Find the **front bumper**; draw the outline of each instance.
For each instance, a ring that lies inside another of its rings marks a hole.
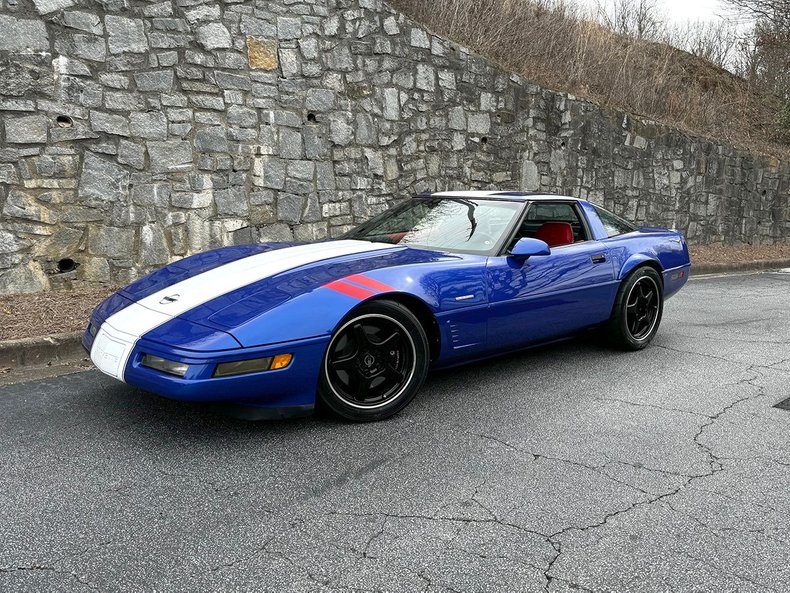
[[[94,339],[89,329],[83,335],[83,345],[98,368],[103,372],[136,387],[171,399],[184,401],[225,403],[268,408],[304,408],[314,406],[320,368],[329,336],[323,336],[256,347],[206,352],[182,349],[143,338],[121,346],[112,346],[109,352],[91,350],[106,347],[105,331],[101,328]],[[273,356],[282,353],[293,353],[293,360],[287,368],[228,377],[212,377],[217,364],[241,360]],[[144,353],[188,364],[189,368],[183,378],[143,366],[141,362]],[[113,361],[124,347],[128,352],[124,361],[104,365],[103,360]],[[111,345],[123,340],[116,335],[112,335]]]

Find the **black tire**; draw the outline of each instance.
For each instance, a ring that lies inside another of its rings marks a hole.
[[[661,321],[664,305],[662,277],[653,267],[640,267],[630,274],[620,286],[615,302],[612,315],[607,328],[609,340],[613,346],[623,350],[634,351],[643,349],[651,342],[657,331]]]
[[[419,321],[407,307],[389,300],[379,300],[364,304],[356,309],[339,325],[327,347],[321,367],[318,396],[321,404],[337,415],[349,420],[363,422],[383,420],[399,412],[411,402],[423,384],[428,372],[430,355],[426,333]]]

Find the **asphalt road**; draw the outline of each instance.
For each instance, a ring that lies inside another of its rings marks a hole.
[[[487,591],[745,592],[790,591],[790,412],[772,407],[790,395],[790,272],[695,280],[667,305],[664,322],[653,346],[641,353],[621,354],[584,339],[433,376],[413,404],[400,416],[381,424],[353,425],[320,418],[278,423],[247,423],[150,396],[91,372],[0,388],[0,591]]]

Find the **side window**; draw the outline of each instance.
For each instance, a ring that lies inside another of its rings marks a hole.
[[[636,226],[626,221],[606,210],[595,205],[594,207],[603,225],[608,237],[612,237],[632,232],[637,230]]]
[[[569,223],[573,232],[573,243],[589,240],[586,227],[583,223],[576,206],[566,202],[557,203],[537,201],[530,204],[526,215],[522,223],[509,247],[511,249],[519,239],[526,237],[535,238],[544,224],[550,222],[562,222]]]

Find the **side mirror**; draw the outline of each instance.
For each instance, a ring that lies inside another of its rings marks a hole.
[[[551,254],[550,248],[546,242],[538,239],[525,237],[520,239],[509,253],[510,256],[515,258],[526,259],[533,256],[546,256]]]

